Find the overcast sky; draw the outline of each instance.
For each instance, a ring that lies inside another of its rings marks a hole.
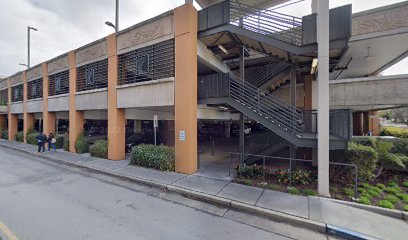
[[[26,44],[27,25],[38,28],[39,32],[31,32],[31,66],[40,63],[74,49],[112,33],[113,29],[104,25],[105,20],[114,22],[114,8],[115,0],[0,0],[0,76],[7,76],[24,69],[19,63],[26,63]],[[185,0],[120,0],[120,29],[125,28],[152,17],[183,4]],[[353,3],[353,12],[357,12],[402,1],[398,0],[330,0],[330,7]],[[292,15],[302,16],[310,13],[310,0],[307,0],[301,3],[297,3],[294,7],[286,7],[285,12]],[[408,73],[408,59],[402,63],[398,64],[387,70],[384,74],[393,74]]]

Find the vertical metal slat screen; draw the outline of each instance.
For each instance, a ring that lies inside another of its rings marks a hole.
[[[18,84],[20,85],[13,86],[12,89],[12,102],[18,102],[23,101],[23,84]]]
[[[60,72],[49,76],[49,96],[53,96],[58,95],[69,93],[69,72],[67,69],[66,71]]]
[[[172,39],[160,43],[138,49],[122,54],[118,56],[118,71],[119,85],[129,84],[172,77],[174,77],[174,40]]]
[[[44,97],[43,96],[43,79],[41,78],[27,82],[27,96],[28,100],[40,98]]]
[[[0,90],[0,105],[7,105],[8,103],[8,89],[2,89],[4,90]]]
[[[78,92],[96,89],[105,88],[108,86],[108,58],[103,60],[99,61],[87,64],[88,65],[81,66],[77,68],[77,74],[76,91]]]

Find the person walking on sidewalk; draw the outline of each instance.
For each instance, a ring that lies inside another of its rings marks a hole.
[[[56,140],[53,133],[50,133],[47,140],[48,146],[48,151],[50,151],[51,147],[55,152],[56,150]]]
[[[41,152],[41,149],[44,153],[45,151],[45,146],[44,146],[47,139],[47,136],[41,132],[36,136],[36,138],[38,146],[38,152]]]

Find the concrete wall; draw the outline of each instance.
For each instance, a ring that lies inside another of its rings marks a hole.
[[[65,112],[56,112],[56,119],[60,119],[69,120],[69,112],[67,111]]]
[[[34,100],[28,100],[26,103],[26,111],[30,113],[38,113],[43,112],[43,103],[42,99],[36,99]]]
[[[108,118],[108,113],[107,111],[103,111],[87,110],[88,111],[84,111],[84,119],[91,120],[107,120]]]
[[[99,89],[97,90],[93,90],[82,92],[76,93],[76,100],[75,98],[76,106],[76,110],[92,110],[107,109],[108,99],[107,90],[105,89]]]
[[[133,84],[122,86],[117,86],[117,102],[118,108],[130,108],[145,107],[166,106],[170,106],[174,105],[174,78],[168,78],[170,79],[165,79]]]
[[[24,112],[23,109],[23,105],[25,105],[21,102],[19,103],[12,103],[10,106],[10,112],[13,114],[22,114]]]
[[[0,113],[5,113],[6,114],[8,110],[8,107],[6,106],[2,106],[4,105],[0,106]]]
[[[159,120],[174,120],[174,110],[173,112],[159,111],[155,111],[136,109],[125,109],[125,118],[129,120],[152,120],[154,119],[154,115],[157,115]]]
[[[63,94],[65,95],[49,96],[48,99],[48,111],[52,112],[65,111],[69,111],[69,95],[67,94]]]

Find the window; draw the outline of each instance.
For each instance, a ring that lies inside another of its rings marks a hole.
[[[32,93],[31,93],[33,97],[36,97],[37,95],[37,84],[38,83],[34,82],[31,87],[32,91]]]
[[[147,54],[142,54],[144,55],[140,55],[136,56],[136,75],[141,75],[148,74],[149,72],[149,55]]]
[[[27,83],[28,87],[27,91],[27,96],[28,100],[39,98],[42,98],[43,94],[43,79],[41,78],[35,80],[31,80]]]
[[[88,68],[85,70],[85,74],[86,84],[88,86],[93,85],[95,82],[95,72],[93,68]]]
[[[48,84],[49,84],[48,90],[49,92],[49,96],[53,96],[58,95],[69,93],[69,71],[67,70],[53,74],[49,76],[49,80]]]
[[[55,90],[56,94],[60,94],[59,93],[61,90],[61,77],[59,76],[58,75],[55,79]]]
[[[19,101],[19,88],[14,88],[13,99],[15,102],[18,101]]]

